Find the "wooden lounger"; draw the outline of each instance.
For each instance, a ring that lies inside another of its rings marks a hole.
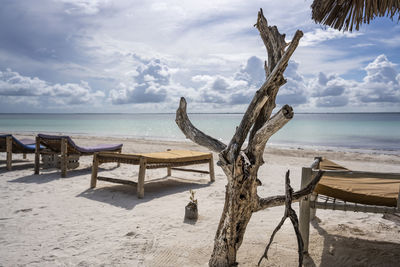
[[[309,228],[310,220],[315,217],[316,209],[324,209],[363,212],[382,213],[395,213],[400,212],[400,173],[386,173],[355,171],[350,170],[329,160],[317,157],[311,167],[302,169],[302,174],[301,187],[303,188],[309,183],[319,170],[326,171],[312,194],[303,199],[300,203],[300,215],[299,222],[300,230],[304,243],[304,252],[308,252],[309,236]]]
[[[6,158],[6,164],[7,170],[11,170],[12,168],[12,154],[14,153],[18,153],[23,154],[23,158],[26,159],[26,154],[31,153],[35,153],[35,140],[31,139],[18,139],[12,135],[11,134],[8,134],[4,135],[0,135],[0,152],[5,152],[7,153]],[[43,146],[40,146],[39,149],[43,149]]]
[[[49,135],[43,134],[39,134],[36,138],[35,163],[35,174],[39,174],[40,168],[40,155],[48,154],[49,155],[60,155],[60,159],[61,177],[66,177],[69,164],[67,162],[71,159],[77,161],[80,156],[90,156],[97,152],[106,152],[120,153],[122,149],[123,144],[103,144],[92,147],[88,147],[78,146],[69,136]],[[42,144],[48,149],[46,150],[41,150],[39,149]]]
[[[92,188],[96,187],[97,180],[105,181],[124,184],[137,185],[137,192],[138,198],[144,198],[144,182],[146,169],[167,168],[167,175],[171,177],[171,169],[175,170],[195,172],[209,174],[211,182],[215,181],[213,159],[212,153],[207,153],[194,151],[178,150],[169,150],[171,151],[153,153],[137,154],[119,154],[104,152],[95,153],[93,159],[93,167],[90,187]],[[103,163],[113,162],[138,165],[139,165],[138,183],[132,181],[98,176],[98,166]],[[203,164],[208,162],[209,166],[209,171],[196,170],[180,168],[179,167],[199,164]]]

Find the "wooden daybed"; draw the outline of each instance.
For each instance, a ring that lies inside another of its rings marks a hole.
[[[144,182],[146,169],[167,168],[167,175],[171,177],[171,170],[195,172],[209,174],[211,183],[215,180],[214,172],[213,157],[211,153],[207,153],[194,151],[180,150],[171,150],[164,152],[149,153],[139,154],[118,154],[105,152],[95,153],[93,159],[93,166],[90,187],[95,188],[98,180],[106,181],[110,182],[133,185],[137,185],[137,192],[138,198],[144,198]],[[139,165],[138,183],[130,180],[118,179],[98,176],[98,168],[101,163],[113,162],[136,165]],[[209,164],[209,171],[180,168],[179,167],[192,165],[203,164],[205,163]]]
[[[303,188],[309,183],[319,170],[325,171],[320,181],[312,193],[300,202],[300,215],[299,222],[300,230],[304,243],[304,252],[308,252],[309,236],[309,229],[310,221],[315,217],[316,209],[324,209],[348,211],[380,213],[400,213],[400,173],[385,173],[375,172],[353,171],[331,161],[317,156],[311,168],[302,168],[302,174],[301,187]]]

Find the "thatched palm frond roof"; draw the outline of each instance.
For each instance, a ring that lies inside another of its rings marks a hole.
[[[368,23],[376,17],[381,17],[385,16],[393,19],[397,12],[398,17],[397,20],[400,21],[400,0],[314,0],[312,7],[312,18],[315,22],[330,26],[341,31],[341,29],[352,31],[354,25],[356,30],[359,30],[359,26],[364,23]]]

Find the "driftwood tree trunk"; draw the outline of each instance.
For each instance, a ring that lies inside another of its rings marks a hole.
[[[258,197],[257,188],[261,183],[257,176],[259,167],[264,163],[263,158],[264,149],[269,138],[286,124],[293,116],[293,109],[287,105],[283,106],[276,114],[271,117],[272,111],[275,107],[275,99],[279,89],[286,81],[283,76],[289,60],[296,48],[303,33],[298,30],[289,44],[285,43],[285,35],[280,34],[276,26],[269,27],[261,9],[258,13],[258,18],[255,26],[259,31],[268,53],[268,65],[265,61],[266,81],[255,94],[244,115],[242,120],[229,144],[227,145],[214,138],[207,135],[196,128],[189,120],[186,110],[187,104],[184,98],[181,98],[180,104],[176,114],[176,122],[186,137],[198,144],[220,154],[218,164],[223,170],[227,177],[226,195],[224,207],[214,242],[214,249],[208,265],[213,266],[231,266],[236,265],[236,254],[243,240],[247,224],[251,220],[252,213],[266,208],[285,204],[285,195],[265,198]],[[291,201],[298,200],[310,192],[314,186],[310,184],[308,191],[294,192]],[[249,133],[249,140],[247,148],[241,149]]]

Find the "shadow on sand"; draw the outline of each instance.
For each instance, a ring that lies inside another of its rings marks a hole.
[[[320,226],[317,220],[313,220],[312,225],[323,239],[323,251],[321,257],[321,264],[318,266],[399,266],[400,258],[400,243],[396,243],[371,240],[353,237],[346,237],[346,231],[349,231],[353,234],[363,234],[363,231],[353,226],[344,226],[343,235],[331,234]],[[310,267],[317,266],[312,258],[317,256],[312,252],[313,248],[312,239],[310,241],[309,255],[305,255],[304,260],[304,266]],[[316,242],[318,246],[319,241]]]
[[[111,183],[107,183],[102,181],[98,181],[98,187],[100,182],[100,187],[92,189],[88,189],[77,195],[77,197],[84,197],[91,200],[102,202],[129,210],[133,209],[136,205],[150,201],[154,199],[178,193],[188,191],[191,189],[197,189],[209,186],[211,182],[206,182],[206,179],[196,180],[191,180],[180,178],[174,176],[170,177],[167,176],[162,178],[146,181],[144,187],[144,198],[140,199],[137,196],[137,187],[133,185],[116,185]]]
[[[8,182],[17,183],[26,183],[30,184],[31,183],[42,184],[50,182],[55,180],[62,179],[67,179],[72,178],[83,175],[90,175],[92,170],[91,166],[83,168],[77,169],[68,170],[67,175],[67,177],[63,178],[61,177],[61,173],[59,169],[52,168],[50,169],[40,169],[40,174],[38,175],[34,174],[34,164],[31,164],[32,168],[32,175],[17,178],[13,180],[8,181]],[[118,167],[112,167],[114,168],[109,168],[106,170],[112,170]],[[18,170],[17,165],[15,169],[13,165],[13,170],[17,170]]]
[[[12,170],[10,171],[16,170],[20,170],[27,169],[31,168],[33,171],[34,167],[34,163],[33,162],[28,160],[15,159],[13,160],[12,161]],[[0,165],[2,165],[0,168],[0,173],[3,173],[8,171],[6,168],[6,164],[7,164],[6,160],[0,160]]]
[[[66,179],[73,178],[77,176],[90,174],[91,172],[91,167],[87,167],[89,168],[85,168],[76,170],[69,170],[67,173],[67,177],[63,178],[61,178],[61,173],[59,170],[53,169],[40,170],[40,174],[38,175],[34,174],[34,170],[32,168],[32,175],[30,175],[11,180],[7,182],[18,183],[31,183],[42,184],[50,182],[55,180],[62,179]]]

